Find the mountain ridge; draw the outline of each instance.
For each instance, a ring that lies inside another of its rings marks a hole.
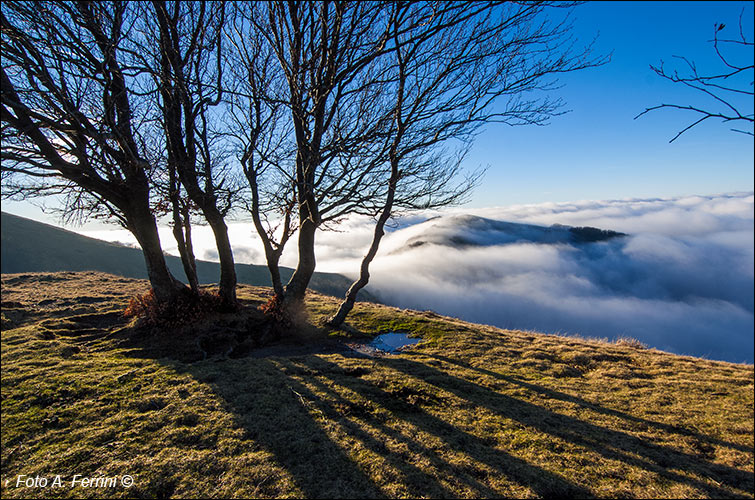
[[[50,225],[7,213],[2,211],[0,225],[0,272],[8,273],[76,271],[99,271],[129,278],[146,279],[147,273],[142,253],[139,248],[103,241]],[[351,284],[351,279],[336,273],[315,272],[309,288],[328,295],[343,296]],[[271,286],[267,266],[236,263],[237,282],[257,286]],[[197,273],[200,284],[216,283],[219,278],[219,263],[197,260]],[[184,271],[179,257],[166,254],[166,262],[173,275],[184,282]],[[294,271],[290,268],[281,267],[281,277],[285,284]],[[360,300],[377,301],[367,290],[360,292]]]

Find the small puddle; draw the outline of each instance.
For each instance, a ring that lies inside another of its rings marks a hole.
[[[419,343],[423,339],[418,337],[414,338],[410,338],[408,333],[400,333],[390,332],[376,336],[370,343],[348,342],[345,345],[352,350],[360,354],[370,357],[381,356],[400,353],[404,347]]]
[[[411,339],[407,333],[387,333],[378,335],[367,345],[376,349],[390,353],[400,352],[402,348],[408,345],[413,345],[418,343],[423,339],[416,337]]]

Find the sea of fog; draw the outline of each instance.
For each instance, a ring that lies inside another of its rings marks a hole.
[[[370,290],[387,304],[439,313],[500,327],[603,338],[631,337],[661,350],[719,360],[753,363],[754,243],[753,192],[708,196],[537,204],[477,209],[461,208],[450,211],[417,214],[397,220],[390,229],[371,268]],[[372,236],[373,222],[365,218],[351,218],[332,231],[317,234],[318,269],[354,276]],[[264,264],[263,251],[250,223],[229,224],[235,258],[242,263]],[[588,226],[627,234],[595,242],[570,241],[557,225]],[[197,258],[217,260],[209,227],[194,228]],[[87,236],[133,244],[133,238],[125,231],[85,231]],[[168,227],[160,234],[165,250],[178,254]],[[281,263],[292,267],[296,262],[295,243],[284,253]]]

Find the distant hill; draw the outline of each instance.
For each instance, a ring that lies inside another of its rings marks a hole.
[[[501,221],[470,215],[453,215],[442,217],[434,217],[424,222],[425,228],[421,233],[407,240],[405,247],[399,251],[428,244],[447,246],[458,248],[501,245],[523,242],[541,244],[566,244],[574,246],[603,241],[626,236],[624,233],[590,227],[575,227],[558,224],[549,226]]]
[[[130,278],[147,279],[147,274],[142,252],[137,249],[88,237],[53,226],[2,212],[0,255],[1,259],[0,272],[6,273],[77,271],[100,271]],[[340,274],[315,272],[309,287],[326,295],[343,296],[352,281]],[[258,286],[271,286],[267,267],[259,265],[236,264],[238,282]],[[197,260],[198,279],[202,284],[215,283],[219,280],[219,263]],[[172,273],[179,279],[185,278],[180,258],[173,256],[166,256],[167,263]],[[281,274],[285,283],[294,271],[290,268],[281,267]],[[374,297],[363,291],[360,295],[361,300],[375,301]]]

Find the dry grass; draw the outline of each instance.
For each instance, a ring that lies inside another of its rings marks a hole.
[[[615,343],[502,330],[420,312],[359,303],[351,319],[352,333],[332,332],[316,326],[335,310],[335,299],[313,294],[308,303],[310,326],[301,330],[297,344],[258,349],[251,346],[238,357],[230,356],[228,346],[239,345],[239,333],[254,328],[254,313],[225,314],[170,334],[141,328],[121,315],[131,296],[147,291],[145,282],[95,273],[2,275],[2,497],[501,497],[753,497],[753,367],[673,355],[650,349],[629,340]],[[341,336],[374,335],[391,329],[419,333],[425,341],[402,355],[368,358],[342,351]],[[15,488],[18,474],[65,477],[134,475],[133,488]],[[250,311],[270,297],[267,289],[243,286],[238,291]]]

